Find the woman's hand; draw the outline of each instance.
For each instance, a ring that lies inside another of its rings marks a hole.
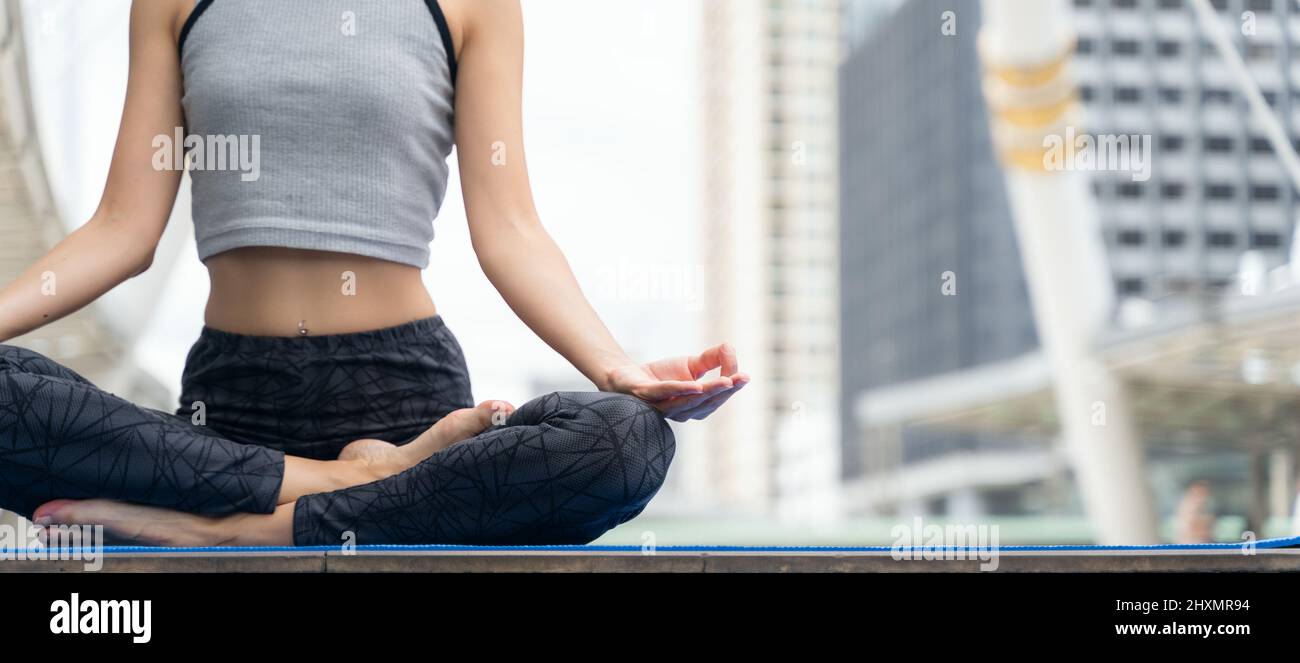
[[[680,422],[705,419],[750,381],[749,376],[739,372],[736,354],[731,346],[724,344],[706,351],[698,356],[667,359],[643,365],[629,365],[609,371],[606,390],[631,395],[650,403],[667,418]],[[713,378],[703,379],[712,369],[720,369],[720,376]]]

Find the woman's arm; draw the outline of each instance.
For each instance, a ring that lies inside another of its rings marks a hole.
[[[11,339],[79,310],[120,283],[148,269],[174,203],[182,171],[153,169],[154,137],[173,134],[174,128],[182,124],[181,81],[175,35],[179,4],[174,0],[135,0],[131,10],[129,79],[123,116],[105,190],[99,206],[92,218],[6,287],[0,289],[0,341]]]
[[[627,393],[652,403],[670,417],[681,420],[706,417],[749,379],[738,373],[735,354],[728,346],[720,346],[695,357],[669,360],[641,366],[632,361],[614,339],[585,298],[563,254],[541,224],[533,201],[524,153],[522,123],[523,23],[519,0],[475,0],[471,2],[448,2],[461,24],[455,27],[461,41],[456,107],[456,135],[463,190],[472,243],[484,272],[512,309],[540,338],[572,363],[601,390]],[[701,380],[711,369],[722,369],[719,378]]]

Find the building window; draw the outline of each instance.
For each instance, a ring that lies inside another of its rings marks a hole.
[[[1253,61],[1272,61],[1277,55],[1277,49],[1274,44],[1262,43],[1251,43],[1246,45],[1246,59]]]
[[[1233,151],[1234,142],[1232,138],[1227,136],[1206,136],[1203,141],[1203,148],[1206,152],[1217,153],[1225,153]]]
[[[1160,40],[1157,45],[1157,52],[1162,57],[1177,57],[1181,52],[1181,45],[1178,41]]]
[[[1116,193],[1121,198],[1132,199],[1141,198],[1143,193],[1143,188],[1141,183],[1135,182],[1121,182],[1116,188]]]
[[[1255,185],[1251,187],[1251,199],[1259,201],[1277,201],[1280,197],[1280,189],[1278,186],[1269,184],[1263,184],[1259,185]]]
[[[1141,294],[1145,288],[1143,280],[1139,278],[1125,278],[1119,280],[1118,288],[1121,293],[1127,295],[1134,295]]]
[[[1172,248],[1182,247],[1186,242],[1186,232],[1181,230],[1165,230],[1162,237],[1164,246]]]
[[[1181,183],[1169,182],[1161,185],[1160,190],[1161,198],[1168,200],[1177,200],[1184,197],[1185,189],[1185,185]]]
[[[1202,102],[1205,104],[1231,104],[1233,99],[1231,91],[1226,89],[1214,88],[1205,88],[1202,93]]]
[[[1137,40],[1127,39],[1117,39],[1112,42],[1111,52],[1115,55],[1128,57],[1138,55],[1140,51],[1140,45]]]
[[[1168,104],[1176,104],[1181,103],[1184,97],[1182,89],[1170,87],[1161,87],[1159,90],[1159,95],[1161,102]]]
[[[1252,237],[1252,247],[1267,249],[1281,247],[1282,243],[1280,234],[1273,232],[1255,232]]]
[[[1206,184],[1205,191],[1206,197],[1211,200],[1232,200],[1235,196],[1235,187],[1230,184],[1218,183]]]
[[[1160,138],[1160,150],[1167,152],[1179,152],[1183,150],[1185,141],[1183,137],[1178,135],[1162,135]]]
[[[1212,231],[1207,234],[1207,242],[1209,246],[1217,248],[1230,248],[1236,245],[1236,237],[1234,233],[1229,231]]]
[[[1137,103],[1141,101],[1141,89],[1131,86],[1121,86],[1114,89],[1114,98],[1117,103]]]
[[[1142,246],[1144,242],[1144,233],[1139,230],[1122,230],[1117,235],[1117,243],[1122,246],[1137,247]]]

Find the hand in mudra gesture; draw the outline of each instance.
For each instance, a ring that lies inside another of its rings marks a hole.
[[[631,395],[650,403],[667,418],[680,422],[705,419],[750,381],[750,376],[739,372],[736,353],[730,345],[724,344],[710,349],[699,355],[666,359],[642,365],[630,365],[611,370],[608,380],[608,391]],[[720,370],[718,377],[704,378],[714,369]]]

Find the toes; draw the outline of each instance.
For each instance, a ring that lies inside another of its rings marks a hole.
[[[503,426],[516,409],[513,405],[505,401],[494,400],[481,403],[476,409],[484,418],[484,429],[493,426]]]
[[[65,499],[56,499],[39,506],[32,515],[32,522],[38,525],[61,524],[70,524],[71,511],[77,504],[77,500]]]

